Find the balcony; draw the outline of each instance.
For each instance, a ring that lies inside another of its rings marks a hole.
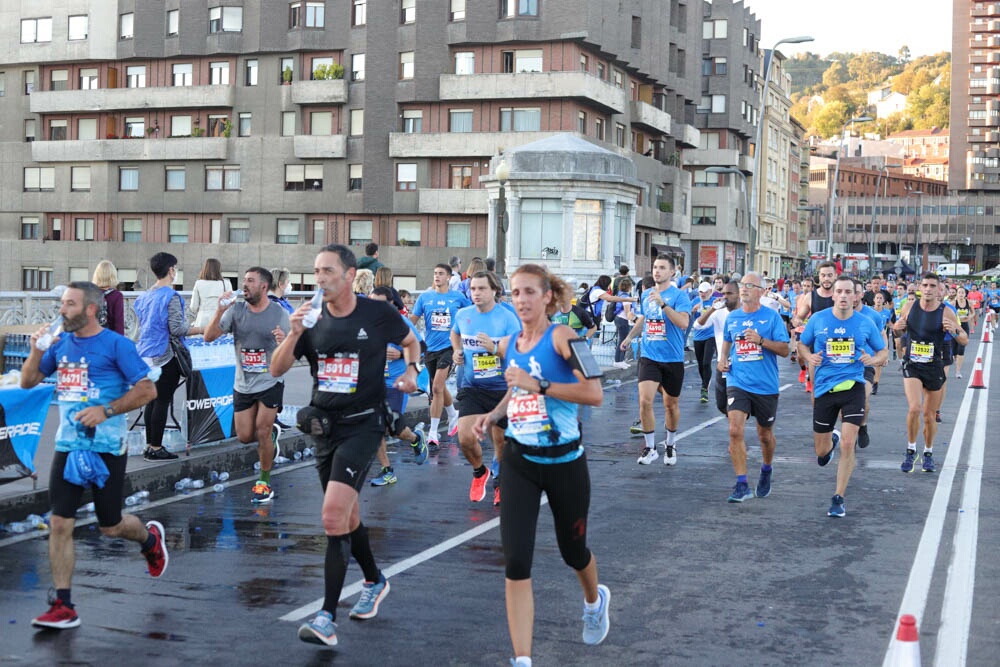
[[[450,214],[473,215],[484,215],[488,213],[488,192],[484,189],[418,189],[418,212],[422,214]]]
[[[323,136],[303,135],[295,135],[293,139],[293,153],[296,158],[320,159],[327,158],[346,158],[346,137],[342,135],[327,135]]]
[[[484,156],[489,157],[497,154],[500,147],[512,148],[551,136],[557,132],[494,132],[446,133],[390,133],[389,138],[390,157],[397,158],[423,157],[427,158]]]
[[[739,155],[739,169],[749,175],[753,174],[755,170],[755,161],[752,156],[744,155]]]
[[[209,108],[233,107],[236,87],[225,85],[143,88],[123,88],[34,92],[30,96],[30,112],[43,114],[71,112],[156,109]]]
[[[477,100],[506,99],[527,100],[545,98],[567,98],[580,99],[599,106],[607,113],[624,113],[627,107],[626,92],[596,77],[579,71],[552,72],[528,72],[516,74],[487,74],[465,75],[443,74],[439,76],[439,96],[441,100]]]
[[[718,148],[716,149],[705,149],[685,150],[683,153],[683,162],[684,166],[713,166],[736,167],[739,162],[740,157],[737,149],[727,149]]]
[[[348,101],[347,82],[341,78],[340,80],[319,80],[295,81],[291,86],[291,98],[293,103],[302,105],[315,104],[343,104]]]
[[[637,101],[630,102],[631,112],[631,120],[632,124],[644,127],[651,131],[668,135],[672,132],[672,120],[669,114],[645,102]]]
[[[223,160],[227,159],[228,143],[227,138],[179,137],[163,139],[130,139],[51,141],[36,141],[31,144],[32,161],[39,162],[163,161],[206,160]]]
[[[681,147],[688,148],[698,148],[700,145],[700,131],[696,128],[690,125],[682,123],[678,121],[674,121],[671,133]]]

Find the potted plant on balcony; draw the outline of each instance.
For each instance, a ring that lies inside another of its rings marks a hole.
[[[145,132],[148,138],[152,138],[155,133],[157,132],[158,128],[159,127],[148,127],[150,128],[146,128]]]
[[[293,72],[291,68],[286,66],[283,71],[282,74],[283,85],[291,85],[293,76]]]
[[[228,139],[231,135],[232,125],[231,121],[227,118],[223,123],[222,136]]]
[[[659,202],[659,210],[662,212],[668,213],[672,212],[672,203],[668,202]]]

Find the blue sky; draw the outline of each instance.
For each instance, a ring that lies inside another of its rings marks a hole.
[[[798,45],[781,45],[780,50],[787,55],[809,50],[824,56],[835,51],[851,52],[874,51],[896,56],[903,43],[908,46],[913,56],[926,55],[951,50],[952,0],[744,0],[762,23],[762,47],[770,49],[777,40],[793,36],[808,35],[815,38],[815,42]]]

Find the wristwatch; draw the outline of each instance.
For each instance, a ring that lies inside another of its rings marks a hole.
[[[549,388],[551,383],[545,379],[538,380],[539,386],[539,391],[538,393],[544,396]]]
[[[104,414],[106,418],[111,418],[115,413],[114,409],[110,404],[104,406],[103,411],[104,409]]]
[[[417,372],[418,373],[420,373],[423,369],[423,365],[416,361],[412,361],[408,363],[408,366],[413,366]]]

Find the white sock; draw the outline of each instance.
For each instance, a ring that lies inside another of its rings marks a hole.
[[[428,435],[431,439],[437,439],[440,420],[440,418],[430,418],[430,425]]]
[[[666,435],[666,444],[671,446],[675,446],[676,431],[667,430]]]
[[[929,447],[925,446],[924,450],[924,454],[931,454],[932,452],[932,447]]]
[[[907,450],[910,451],[916,451],[916,442],[909,442],[907,446]]]
[[[449,419],[453,419],[458,416],[458,412],[454,405],[455,404],[445,406]]]
[[[599,595],[597,601],[591,603],[584,601],[585,611],[597,611],[600,607],[600,597]]]
[[[527,656],[517,656],[515,660],[515,667],[532,667],[532,659]]]
[[[655,449],[654,432],[650,432],[645,434],[644,432],[645,448],[651,449]]]

